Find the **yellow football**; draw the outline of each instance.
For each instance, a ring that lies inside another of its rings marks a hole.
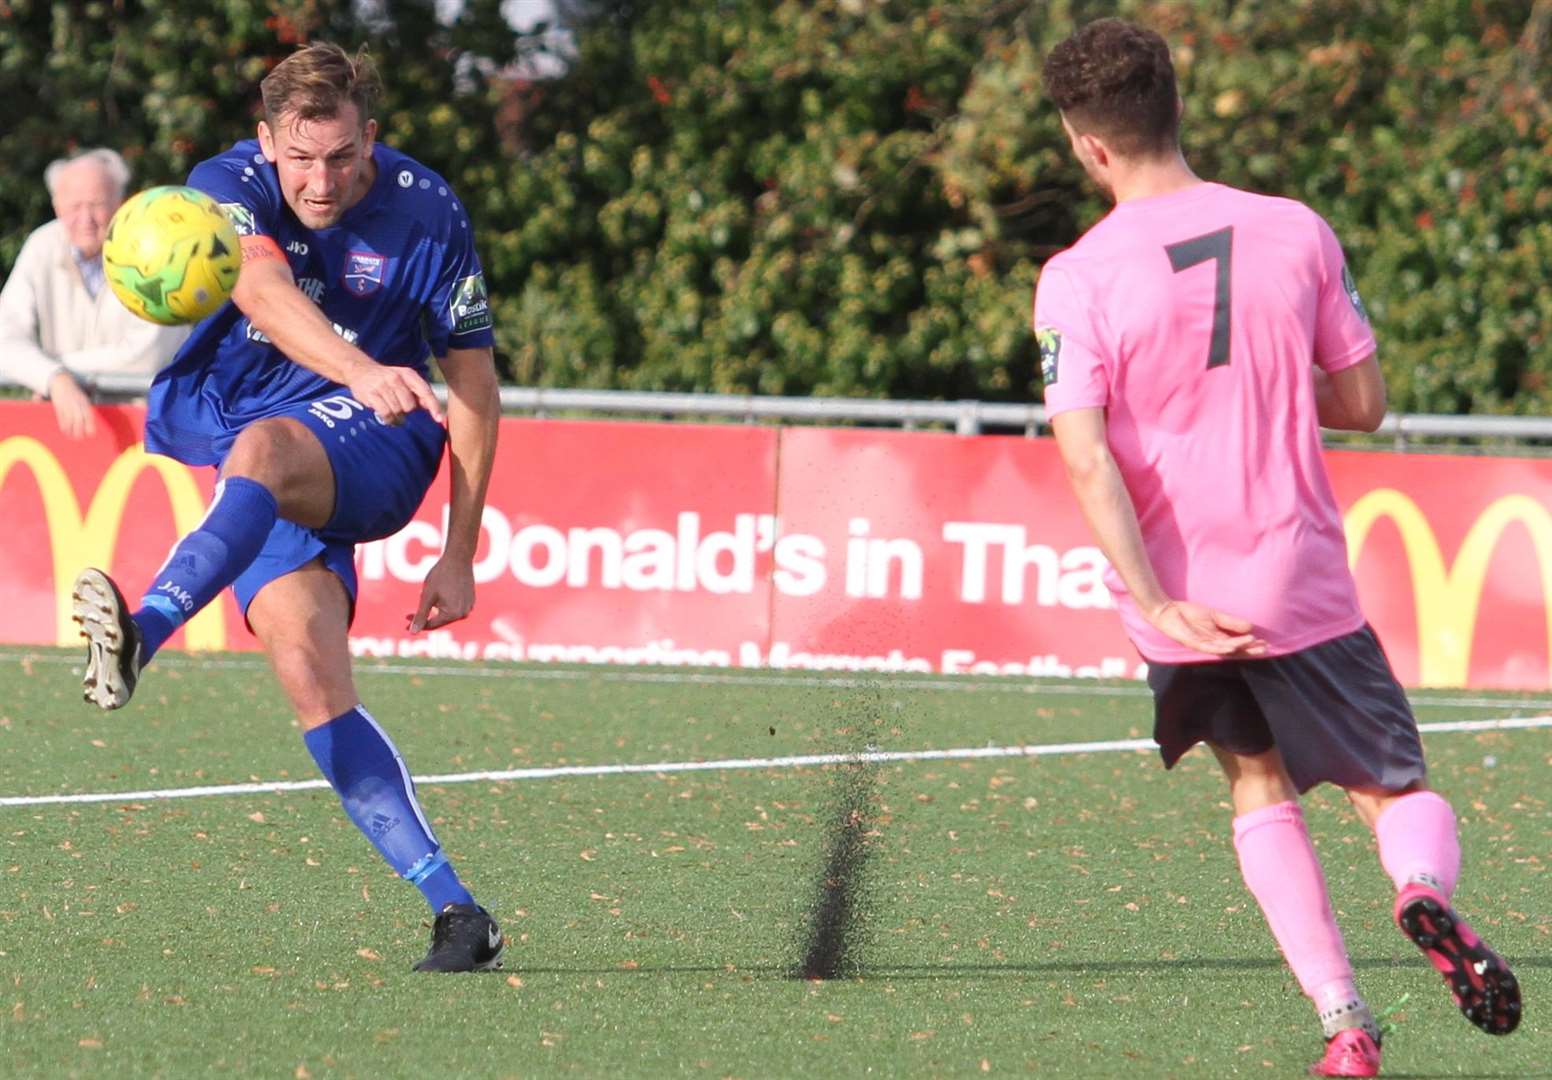
[[[227,301],[236,283],[242,261],[236,230],[221,207],[210,195],[187,186],[161,186],[144,190],[126,201],[112,216],[104,243],[103,255],[106,278],[115,295],[133,314],[160,325],[191,324],[209,315]]]

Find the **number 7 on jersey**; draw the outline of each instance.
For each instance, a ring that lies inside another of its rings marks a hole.
[[[1210,369],[1230,363],[1232,225],[1220,230],[1165,246],[1173,271],[1177,273],[1208,261],[1216,261],[1216,283],[1213,320],[1206,367]]]

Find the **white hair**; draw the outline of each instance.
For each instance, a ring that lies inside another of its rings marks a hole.
[[[60,173],[65,169],[83,161],[94,161],[105,173],[116,190],[117,196],[122,199],[127,192],[131,178],[130,168],[121,155],[113,149],[101,147],[86,150],[52,161],[44,171],[45,185],[51,197],[54,195]]]

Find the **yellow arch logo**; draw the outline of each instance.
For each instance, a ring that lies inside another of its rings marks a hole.
[[[1350,508],[1344,518],[1350,566],[1355,566],[1370,529],[1381,516],[1391,518],[1400,532],[1410,569],[1416,609],[1421,684],[1435,686],[1466,686],[1472,645],[1486,574],[1503,531],[1514,523],[1526,526],[1540,565],[1549,647],[1552,652],[1552,516],[1541,503],[1525,495],[1507,495],[1496,500],[1481,513],[1468,531],[1452,566],[1447,568],[1433,529],[1412,498],[1395,489],[1377,489],[1364,495]]]
[[[198,526],[207,508],[189,468],[162,456],[146,454],[141,443],[128,448],[109,466],[83,515],[66,472],[54,454],[38,440],[25,436],[14,436],[0,441],[0,486],[4,485],[13,465],[27,465],[39,485],[51,543],[56,602],[56,643],[64,647],[79,644],[80,638],[71,619],[70,589],[77,573],[86,566],[110,568],[130,491],[139,474],[148,467],[160,476],[170,499],[176,533],[181,535]],[[186,624],[187,643],[190,650],[226,648],[225,624],[220,604],[212,604]]]

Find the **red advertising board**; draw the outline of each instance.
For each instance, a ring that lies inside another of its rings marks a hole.
[[[469,620],[415,637],[404,631],[421,579],[439,551],[446,510],[445,474],[407,529],[358,551],[361,591],[351,645],[359,655],[862,670],[1132,676],[1140,669],[1101,581],[1103,562],[1077,512],[1051,440],[886,431],[507,419],[477,555],[478,603]],[[1347,451],[1326,456],[1345,518],[1361,597],[1404,683],[1415,685],[1548,689],[1552,614],[1552,461]],[[77,443],[62,438],[47,405],[0,404],[0,519],[8,525],[0,574],[0,643],[73,644],[67,589],[81,565],[105,565],[135,594],[159,565],[173,539],[201,516],[214,475],[142,453],[138,407],[105,408],[99,435]],[[194,649],[254,647],[228,595],[174,640]]]
[[[763,640],[768,628],[778,429],[635,423],[589,423],[508,419],[504,423],[476,561],[477,607],[468,620],[412,639],[404,630],[406,613],[414,612],[419,584],[438,552],[446,509],[445,467],[415,522],[395,537],[362,546],[357,558],[361,592],[351,646],[359,655],[731,665],[744,639]]]
[[[1068,492],[1063,469],[1050,441],[1000,437],[967,438],[949,434],[794,428],[783,431],[778,502],[785,532],[813,536],[825,556],[823,588],[775,590],[772,640],[764,660],[776,666],[793,663],[961,673],[1131,676],[1140,661],[1123,634],[1102,577],[1105,565]]]
[[[0,642],[75,646],[80,640],[69,612],[69,589],[78,570],[89,565],[106,569],[136,589],[160,566],[173,542],[202,519],[215,482],[213,469],[194,470],[141,449],[144,409],[131,406],[99,408],[95,436],[74,442],[62,437],[50,405],[0,402],[0,523],[4,523],[3,559],[0,564]],[[210,649],[256,647],[228,593],[174,636],[171,645]]]
[[[1344,515],[1349,547],[1364,609],[1385,645],[1399,678],[1408,685],[1457,686],[1545,689],[1552,685],[1549,664],[1552,618],[1552,460],[1352,452],[1328,452],[1328,468]]]

